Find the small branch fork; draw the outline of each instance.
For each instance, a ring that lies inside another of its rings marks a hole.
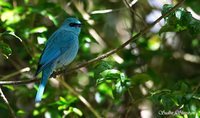
[[[1,85],[0,87],[0,96],[3,100],[7,106],[9,110],[10,111],[13,118],[16,118],[14,110],[13,110],[8,101],[3,92],[1,88]]]

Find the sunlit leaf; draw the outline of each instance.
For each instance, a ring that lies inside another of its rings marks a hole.
[[[149,39],[148,42],[148,47],[149,49],[154,51],[159,49],[161,44],[160,37],[157,35],[155,35]]]
[[[90,47],[91,39],[90,37],[83,37],[80,42],[81,45],[79,46],[83,49],[82,50],[86,52],[89,51]]]
[[[36,116],[40,114],[38,110],[34,110],[33,112],[33,116]]]
[[[14,24],[20,22],[21,19],[22,21],[23,17],[19,15],[21,14],[20,13],[24,12],[24,7],[16,7],[13,9],[8,9],[1,14],[1,20],[5,22],[6,25],[9,25]]]
[[[9,89],[9,90],[14,91],[15,90],[13,86],[9,85],[8,85],[3,86]]]
[[[29,0],[24,0],[25,3],[28,4]]]
[[[101,103],[104,99],[105,97],[100,94],[102,93],[96,92],[95,95],[95,101],[96,99],[97,103]]]
[[[47,39],[44,37],[37,37],[38,44],[44,44]]]
[[[101,83],[103,84],[98,85],[98,90],[99,92],[109,96],[112,98],[113,98],[112,87],[113,86],[107,86],[109,85],[105,83]]]
[[[43,26],[39,26],[41,27],[32,28],[34,29],[30,30],[30,33],[42,33],[47,31],[47,28]]]
[[[77,115],[82,116],[83,114],[81,110],[77,108],[72,108],[72,111],[77,114]]]
[[[58,105],[58,110],[63,110],[67,108],[69,106],[63,105],[59,106]]]
[[[122,82],[118,81],[115,85],[115,89],[113,90],[113,94],[115,98],[120,98],[121,95],[122,97],[122,95],[126,89],[126,86],[123,85]]]
[[[25,115],[27,113],[23,110],[18,110],[17,113],[17,115]]]
[[[200,100],[200,94],[199,96],[195,95],[191,97],[195,98],[194,99]]]
[[[63,112],[66,116],[70,114],[72,111],[70,110],[64,110]]]
[[[41,16],[48,17],[54,24],[54,25],[58,26],[59,23],[58,22],[56,19],[56,18],[52,13],[50,9],[54,8],[53,9],[55,10],[59,10],[57,9],[62,10],[60,8],[56,9],[55,8],[57,8],[55,4],[49,3],[44,4],[46,5],[42,4],[40,6],[36,7],[30,7],[28,8],[28,12],[29,14],[33,13],[37,13],[43,15]]]
[[[80,116],[84,115],[83,114],[81,110],[77,108],[73,107],[69,107],[69,109],[68,110],[64,110],[64,113],[66,116],[73,112],[74,113]]]
[[[120,74],[121,72],[115,69],[108,69],[110,70],[106,70],[101,73],[100,73],[103,78],[110,79],[115,79],[120,78]]]
[[[68,103],[67,102],[65,98],[61,97],[59,97],[60,101],[64,104]]]
[[[0,6],[11,8],[11,4],[8,2],[7,2],[0,0]]]
[[[58,26],[58,22],[55,17],[56,16],[51,15],[53,14],[48,13],[47,15],[49,18],[54,24],[54,25]]]

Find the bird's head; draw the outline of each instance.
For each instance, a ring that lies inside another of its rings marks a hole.
[[[80,34],[81,28],[81,23],[78,19],[74,18],[67,18],[62,25],[63,28],[64,26],[64,28],[77,34]]]

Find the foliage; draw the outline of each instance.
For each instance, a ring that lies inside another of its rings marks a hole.
[[[187,30],[194,35],[194,34],[198,34],[200,31],[200,21],[197,20],[193,18],[191,13],[186,11],[184,8],[178,8],[175,12],[170,15],[169,17],[165,18],[166,24],[161,28],[160,33],[169,31],[176,32],[180,31]],[[170,5],[167,4],[163,6],[163,9],[162,14],[164,14],[168,12],[168,11],[174,6]]]
[[[186,0],[182,5],[147,32],[113,55],[97,61],[72,72],[64,72],[55,78],[50,78],[44,94],[42,102],[35,104],[34,100],[38,83],[30,83],[23,85],[2,85],[0,86],[16,116],[24,118],[38,118],[51,116],[53,118],[81,117],[92,118],[96,116],[95,112],[106,118],[114,118],[118,117],[127,118],[155,117],[200,118],[200,83],[199,85],[200,73],[199,69],[200,61],[200,36],[199,5],[199,1],[193,0]],[[66,18],[71,16],[79,18],[83,25],[79,39],[80,43],[79,52],[74,62],[65,68],[69,69],[92,59],[120,46],[132,36],[136,34],[162,14],[168,13],[170,9],[174,6],[170,0],[164,4],[158,0],[148,0],[138,1],[129,8],[124,1],[111,0],[105,1],[96,0],[92,1],[86,0],[81,1],[75,0],[13,0],[0,0],[0,82],[5,81],[24,81],[34,79],[34,75],[40,55],[49,37],[62,23]],[[0,113],[2,118],[11,117],[11,112],[1,97],[0,106]],[[79,95],[62,85],[67,82]],[[57,80],[64,78],[63,84]],[[177,3],[180,1],[176,0],[173,2]],[[127,0],[128,4],[132,2]],[[42,77],[39,74],[38,78]]]

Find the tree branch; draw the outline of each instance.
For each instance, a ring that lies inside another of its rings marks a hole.
[[[145,34],[148,31],[156,24],[162,19],[165,17],[169,16],[170,14],[171,13],[175,11],[185,0],[182,0],[178,3],[165,14],[164,14],[161,16],[155,21],[147,27],[143,29],[138,33],[127,41],[120,46],[105,53],[97,57],[86,62],[76,66],[74,68],[61,70],[61,71],[54,72],[52,75],[53,76],[60,74],[64,72],[72,72],[80,68],[90,65],[92,63],[96,62],[105,58],[119,51],[129,44],[131,42],[137,39],[141,36]],[[0,81],[0,85],[15,85],[26,84],[34,82],[39,81],[39,79],[33,79],[35,80],[30,80],[14,81]]]
[[[25,80],[11,81],[0,81],[0,85],[22,85],[31,83],[39,81],[41,79],[31,79],[29,80]]]
[[[1,88],[1,85],[0,88],[0,95],[3,100],[7,106],[10,111],[13,118],[16,118],[14,110],[13,110],[8,101],[3,92]]]

